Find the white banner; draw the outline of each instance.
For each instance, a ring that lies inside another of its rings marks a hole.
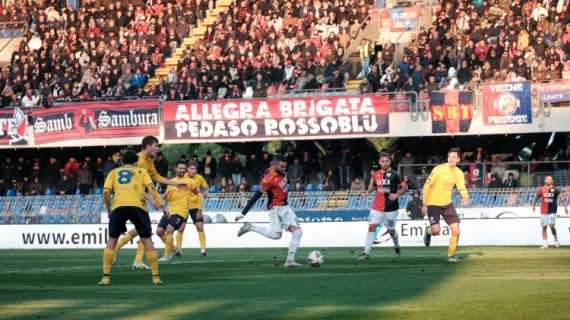
[[[102,224],[66,225],[0,225],[0,249],[54,249],[103,248],[107,237],[107,225]],[[492,246],[523,245],[538,245],[542,243],[539,218],[523,218],[519,219],[465,219],[461,224],[460,246],[488,245]],[[304,234],[301,243],[302,247],[362,247],[367,229],[367,222],[320,222],[302,224]],[[286,232],[281,240],[271,240],[251,232],[239,238],[235,235],[242,224],[226,223],[206,224],[205,229],[209,248],[279,247],[287,247],[291,236]],[[428,220],[402,220],[397,222],[397,230],[400,235],[401,246],[422,246],[423,233]],[[559,218],[557,224],[559,239],[563,245],[570,245],[570,218]],[[197,234],[193,226],[188,224],[185,232],[184,247],[195,248],[199,246]],[[442,235],[432,239],[432,246],[448,245],[449,230],[444,224]],[[160,248],[164,246],[155,235],[153,241]],[[390,240],[381,246],[391,246]],[[133,249],[135,244],[130,244],[126,246]]]

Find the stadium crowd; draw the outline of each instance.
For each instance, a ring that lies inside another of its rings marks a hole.
[[[132,97],[147,95],[163,96],[169,99],[193,99],[240,98],[244,96],[266,96],[282,90],[301,90],[325,87],[342,88],[347,77],[346,48],[368,16],[371,0],[341,0],[333,3],[296,0],[262,1],[238,1],[225,13],[219,15],[213,27],[209,27],[204,38],[185,50],[181,63],[148,92],[144,92],[144,86],[171,53],[215,4],[208,0],[173,0],[131,1],[127,3],[90,0],[82,1],[79,10],[67,5],[65,1],[50,0],[46,1],[8,1],[0,10],[0,20],[24,21],[28,23],[28,33],[12,56],[11,64],[0,71],[0,88],[2,96],[2,105],[49,106],[55,101]],[[28,44],[36,36],[42,41],[38,49],[31,49]]]
[[[406,46],[402,61],[397,65],[392,64],[393,44],[388,44],[387,49],[374,47],[371,42],[363,42],[359,47],[360,58],[364,68],[361,92],[390,91],[412,91],[419,92],[427,96],[429,92],[446,88],[460,88],[473,90],[482,82],[520,80],[545,81],[562,79],[562,73],[570,56],[570,19],[568,1],[561,0],[539,1],[509,0],[473,1],[463,0],[459,1],[440,1],[441,7],[430,28],[420,28],[416,37]]]
[[[67,195],[100,192],[105,176],[113,169],[121,164],[120,152],[105,156],[61,159],[57,157],[26,159],[21,156],[14,158],[6,157],[0,165],[0,195],[29,195],[54,194]],[[287,171],[290,191],[312,191],[316,190],[335,191],[340,190],[363,191],[368,185],[372,171],[377,169],[376,152],[355,152],[346,146],[338,149],[328,148],[325,153],[294,149],[286,150],[285,156],[288,164]],[[530,162],[519,163],[516,155],[502,155],[490,157],[481,147],[464,153],[461,167],[465,173],[466,182],[469,187],[512,188],[526,184],[533,186],[542,184],[542,175],[538,174],[532,175],[532,181],[522,181],[524,172],[552,174],[559,185],[567,185],[570,181],[568,174],[569,165],[567,149],[561,149],[555,153],[533,158]],[[214,192],[231,192],[250,191],[254,189],[269,166],[273,155],[265,151],[245,155],[226,150],[218,158],[209,151],[201,158],[196,155],[182,156],[181,160],[198,163],[199,173],[203,175]],[[393,168],[398,168],[412,190],[420,188],[433,167],[446,160],[436,156],[415,155],[410,152],[397,152],[392,155],[394,164]],[[168,160],[160,153],[155,160],[157,171],[165,177],[173,176],[172,166],[176,159]],[[503,160],[513,161],[506,164]]]

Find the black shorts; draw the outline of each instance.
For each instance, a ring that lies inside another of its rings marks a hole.
[[[130,206],[122,206],[113,210],[109,221],[109,237],[118,238],[123,233],[127,231],[126,223],[129,219],[134,225],[140,238],[150,238],[152,234],[151,221],[148,212],[138,207]]]
[[[453,223],[459,223],[460,220],[454,207],[453,204],[451,204],[444,206],[428,206],[428,214],[430,225],[440,224],[440,217],[442,216],[446,223],[450,225]]]
[[[174,230],[178,230],[186,221],[183,217],[177,214],[172,214],[168,220],[164,214],[158,224],[158,227],[165,229],[166,229],[168,225],[172,225],[174,228]]]
[[[189,211],[189,215],[191,218],[194,224],[201,222],[203,223],[204,222],[203,218],[202,211],[201,209],[190,209]]]

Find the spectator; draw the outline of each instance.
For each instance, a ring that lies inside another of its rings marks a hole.
[[[304,192],[305,190],[305,189],[302,183],[300,182],[298,182],[294,184],[293,191],[296,192]]]
[[[503,187],[506,188],[515,188],[519,187],[519,183],[518,178],[512,171],[508,171],[506,179],[503,182]]]
[[[0,196],[5,196],[6,194],[7,188],[5,183],[3,179],[0,179]]]
[[[243,166],[241,162],[240,158],[238,154],[235,154],[231,162],[231,175],[233,183],[234,186],[238,186],[241,183],[243,171]]]
[[[257,155],[253,153],[246,159],[245,172],[247,185],[253,185],[258,183],[262,172],[259,170],[263,170],[259,164],[258,160],[257,159]]]
[[[75,194],[75,186],[66,174],[64,174],[59,182],[57,189],[57,194],[62,195],[70,195]]]
[[[18,160],[15,164],[15,178],[20,182],[21,180],[22,182],[25,177],[29,177],[31,170],[29,163],[25,161],[23,156],[18,156]]]
[[[54,157],[53,156],[49,158],[49,163],[46,168],[45,175],[45,180],[44,180],[47,185],[48,190],[49,189],[56,190],[57,187],[60,180],[60,173],[61,165],[59,161]]]
[[[323,187],[325,191],[335,191],[337,190],[336,177],[333,170],[328,170],[324,180]]]
[[[303,183],[306,185],[310,183],[316,178],[315,176],[316,172],[315,163],[311,157],[310,156],[309,152],[305,151],[303,154],[303,159],[301,163],[303,174],[304,179]]]
[[[494,189],[503,187],[502,186],[502,184],[496,172],[493,172],[491,175],[490,180],[488,186],[488,188],[492,188]]]
[[[422,206],[423,208],[423,203],[418,190],[415,190],[413,193],[412,198],[406,207],[406,211],[411,219],[414,220],[422,220],[423,218],[423,213],[421,212]]]
[[[364,192],[366,190],[366,186],[364,182],[361,178],[357,176],[352,182],[350,187],[350,191],[355,191],[353,192],[359,191],[360,193],[360,191]]]
[[[296,185],[298,183],[302,183],[304,174],[302,165],[300,163],[298,158],[294,158],[293,162],[290,166],[289,164],[287,171],[289,182],[292,186]]]
[[[104,173],[104,165],[103,158],[99,157],[96,160],[92,173],[93,177],[93,182],[94,188],[102,188],[104,183],[105,174]]]
[[[348,190],[351,179],[351,173],[352,153],[348,147],[344,147],[341,155],[338,168],[340,177],[340,188],[343,190]]]
[[[90,190],[93,185],[93,181],[92,172],[87,161],[85,161],[81,166],[81,168],[78,174],[78,182],[80,193],[80,194],[85,195],[89,194]]]
[[[37,107],[40,99],[38,96],[34,95],[34,89],[30,87],[26,89],[26,93],[24,97],[22,98],[21,103],[22,107],[26,108]]]
[[[224,154],[220,159],[219,164],[220,162],[220,172],[221,178],[225,179],[226,180],[232,180],[232,160],[231,155],[229,150],[226,150]]]
[[[164,177],[167,177],[168,169],[169,165],[168,161],[160,151],[157,155],[157,157],[154,162],[155,166],[156,169],[159,174]]]
[[[403,176],[407,176],[409,179],[413,181],[414,173],[414,168],[415,160],[411,152],[407,151],[404,156],[400,161],[400,165],[402,169],[402,172],[401,170]]]
[[[215,180],[217,172],[217,164],[216,160],[212,155],[210,150],[209,149],[206,153],[206,157],[203,159],[201,168],[202,167],[203,169],[204,177],[207,181],[209,185],[214,185]]]
[[[35,196],[41,195],[42,193],[42,185],[38,177],[35,177],[32,182],[30,186],[30,195]]]
[[[16,175],[16,168],[9,157],[7,157],[4,162],[2,166],[2,180],[5,181],[11,181]]]

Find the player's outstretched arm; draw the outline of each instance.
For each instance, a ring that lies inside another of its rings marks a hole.
[[[236,222],[237,222],[245,217],[245,216],[248,212],[255,204],[261,197],[263,194],[264,193],[260,191],[256,191],[258,192],[255,192],[246,205],[240,214],[236,216],[235,221]]]

